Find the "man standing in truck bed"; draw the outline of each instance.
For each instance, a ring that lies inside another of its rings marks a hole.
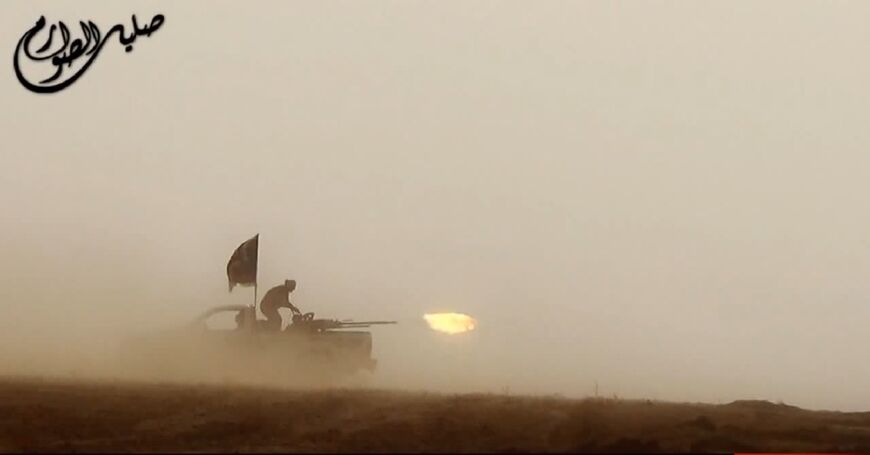
[[[260,309],[267,319],[264,325],[264,329],[279,331],[282,325],[282,319],[277,309],[284,307],[290,308],[294,315],[300,315],[301,311],[290,302],[290,295],[296,288],[296,280],[285,280],[283,285],[279,285],[272,288],[265,294],[260,304]]]

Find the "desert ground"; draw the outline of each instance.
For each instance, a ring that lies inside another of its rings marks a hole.
[[[497,452],[656,451],[870,452],[870,412],[854,413],[811,411],[764,401],[739,401],[722,405],[673,403],[602,398],[573,399],[492,394],[448,394],[350,389],[296,390],[235,385],[155,383],[14,377],[0,378],[0,450],[21,452],[127,451],[232,452],[344,451],[379,452]]]

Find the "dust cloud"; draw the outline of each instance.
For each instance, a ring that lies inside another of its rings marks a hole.
[[[714,403],[743,399],[779,400],[804,407],[849,410],[870,409],[870,366],[858,351],[870,342],[870,277],[868,187],[866,58],[868,3],[775,2],[255,2],[142,2],[136,14],[166,16],[162,28],[132,52],[111,46],[76,84],[53,96],[38,96],[21,88],[10,68],[0,68],[0,252],[0,373],[117,376],[127,372],[112,361],[125,337],[177,327],[216,305],[251,303],[253,289],[226,290],[225,262],[240,242],[260,233],[260,295],[287,278],[298,280],[293,303],[324,318],[399,321],[397,326],[372,327],[374,356],[379,362],[366,387],[522,394],[600,395]],[[84,1],[72,3],[2,2],[0,49],[7,53],[41,14],[70,23],[87,18],[105,27],[130,19],[128,3]],[[481,322],[473,332],[449,336],[428,329],[423,313],[469,313]]]

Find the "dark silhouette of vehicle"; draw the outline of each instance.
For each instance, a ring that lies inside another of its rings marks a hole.
[[[374,372],[378,363],[372,356],[372,333],[360,329],[383,324],[395,324],[395,321],[369,321],[357,322],[315,318],[313,313],[294,315],[290,324],[281,329],[265,329],[264,320],[256,320],[253,306],[239,305],[224,305],[209,309],[183,327],[145,336],[133,337],[123,345],[122,359],[128,373],[141,376],[172,379],[229,380],[310,384],[327,384],[361,372]],[[226,313],[234,314],[234,327],[216,328],[209,326],[208,321]]]

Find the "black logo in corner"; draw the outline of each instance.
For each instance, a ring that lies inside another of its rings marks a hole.
[[[140,27],[134,14],[132,18],[132,29],[129,36],[125,36],[123,24],[114,25],[103,37],[97,26],[91,21],[79,23],[84,37],[71,40],[70,30],[62,21],[51,26],[44,44],[33,52],[31,48],[32,41],[46,26],[45,16],[41,17],[22,37],[16,46],[13,63],[16,75],[21,84],[29,90],[36,93],[53,93],[64,89],[76,81],[87,71],[111,36],[117,33],[121,45],[130,53],[133,49],[133,44],[137,38],[142,36],[149,37],[163,25],[164,15],[156,14],[150,23]],[[52,65],[38,77],[24,74],[38,72],[35,67],[45,68],[47,63]],[[60,36],[60,46],[53,47],[57,32]],[[22,62],[30,61],[26,72],[22,67]]]

